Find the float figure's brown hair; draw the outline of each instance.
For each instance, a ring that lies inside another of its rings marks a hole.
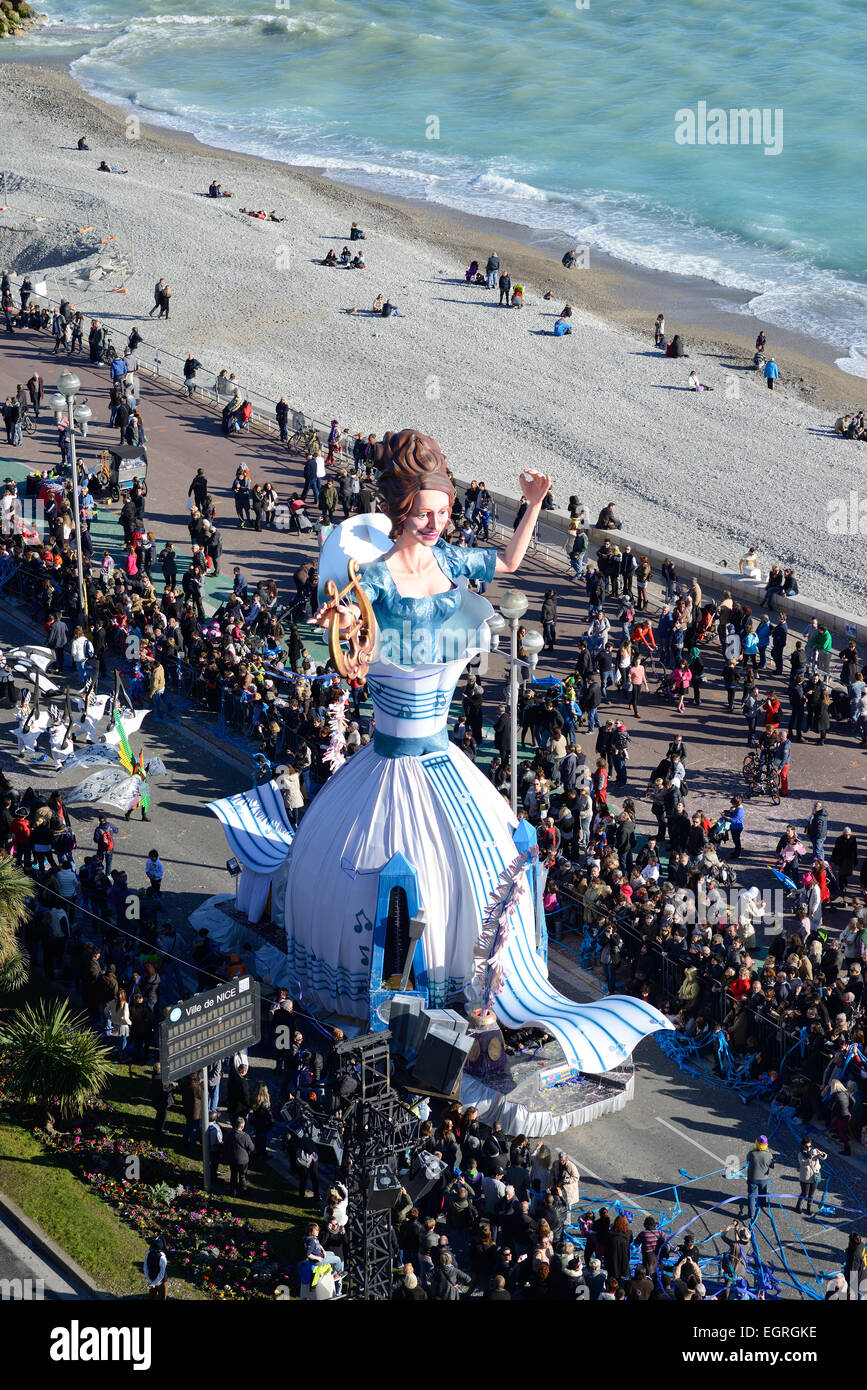
[[[416,431],[408,429],[395,433],[387,433],[376,447],[375,460],[379,474],[378,491],[384,510],[392,522],[391,536],[394,540],[401,534],[406,520],[413,509],[416,493],[423,490],[437,490],[447,494],[451,505],[455,498],[455,489],[448,472],[446,459],[433,439]]]

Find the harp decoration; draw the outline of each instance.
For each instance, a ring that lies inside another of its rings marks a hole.
[[[348,565],[349,583],[340,589],[334,579],[328,580],[325,587],[326,607],[330,610],[326,622],[329,653],[336,669],[344,679],[364,680],[371,663],[375,639],[375,623],[370,599],[360,583],[358,562],[350,558]],[[346,641],[346,649],[342,646],[341,639]],[[348,598],[348,606],[341,607]]]

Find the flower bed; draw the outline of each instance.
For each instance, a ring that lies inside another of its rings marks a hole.
[[[136,1229],[146,1239],[160,1234],[170,1263],[211,1297],[221,1299],[272,1299],[278,1284],[290,1282],[290,1276],[271,1255],[268,1240],[248,1230],[247,1223],[201,1193],[181,1188],[166,1191],[111,1176],[98,1169],[81,1174],[94,1192],[115,1208],[121,1219]]]
[[[183,1276],[210,1297],[226,1300],[273,1299],[278,1285],[298,1286],[297,1273],[286,1269],[265,1238],[248,1228],[248,1223],[196,1189],[184,1186],[189,1177],[168,1153],[146,1140],[132,1138],[120,1124],[118,1114],[109,1103],[94,1102],[72,1129],[52,1135],[32,1124],[32,1113],[7,1102],[4,1107],[13,1119],[27,1124],[34,1136],[51,1152],[57,1153],[90,1190],[113,1208],[120,1219],[147,1240],[157,1235],[162,1237],[171,1272]],[[139,1175],[135,1180],[127,1176],[130,1159],[137,1159]]]

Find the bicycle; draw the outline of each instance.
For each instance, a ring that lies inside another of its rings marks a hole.
[[[21,425],[24,434],[33,435],[36,431],[36,423],[32,416],[27,412],[23,412],[21,419]]]
[[[662,682],[670,676],[657,651],[651,649],[643,652],[642,660],[649,678]]]
[[[321,451],[321,443],[317,431],[311,427],[304,427],[291,434],[286,445],[287,451],[308,454]]]
[[[781,800],[781,775],[778,769],[771,766],[756,754],[750,754],[744,759],[743,772],[750,795],[761,793],[768,795],[774,805],[779,805]]]

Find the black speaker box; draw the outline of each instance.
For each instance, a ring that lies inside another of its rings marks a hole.
[[[390,1167],[384,1164],[379,1164],[374,1170],[368,1190],[368,1208],[375,1211],[383,1211],[392,1209],[399,1200],[402,1185],[400,1180]]]
[[[405,1186],[410,1199],[416,1204],[429,1193],[442,1174],[446,1171],[447,1165],[441,1160],[423,1150],[417,1156],[418,1168],[415,1174],[406,1182]]]
[[[320,1159],[324,1159],[339,1167],[343,1158],[343,1144],[341,1132],[338,1128],[324,1125],[320,1127],[312,1126],[310,1136],[314,1147]]]
[[[389,1014],[389,1028],[392,1034],[390,1046],[393,1054],[398,1057],[408,1059],[416,1054],[423,1017],[422,1000],[416,996],[398,994],[393,997]]]
[[[445,1025],[436,1022],[431,1024],[423,1041],[417,1058],[411,1069],[410,1086],[413,1082],[424,1089],[448,1095],[452,1093],[457,1085],[474,1041],[468,1035],[457,1033]]]
[[[284,1115],[288,1120],[288,1131],[306,1148],[312,1148],[320,1159],[324,1159],[339,1167],[343,1157],[343,1145],[341,1133],[337,1127],[324,1125],[319,1127],[302,1115],[297,1115],[290,1119],[285,1114],[287,1107],[284,1108]]]

